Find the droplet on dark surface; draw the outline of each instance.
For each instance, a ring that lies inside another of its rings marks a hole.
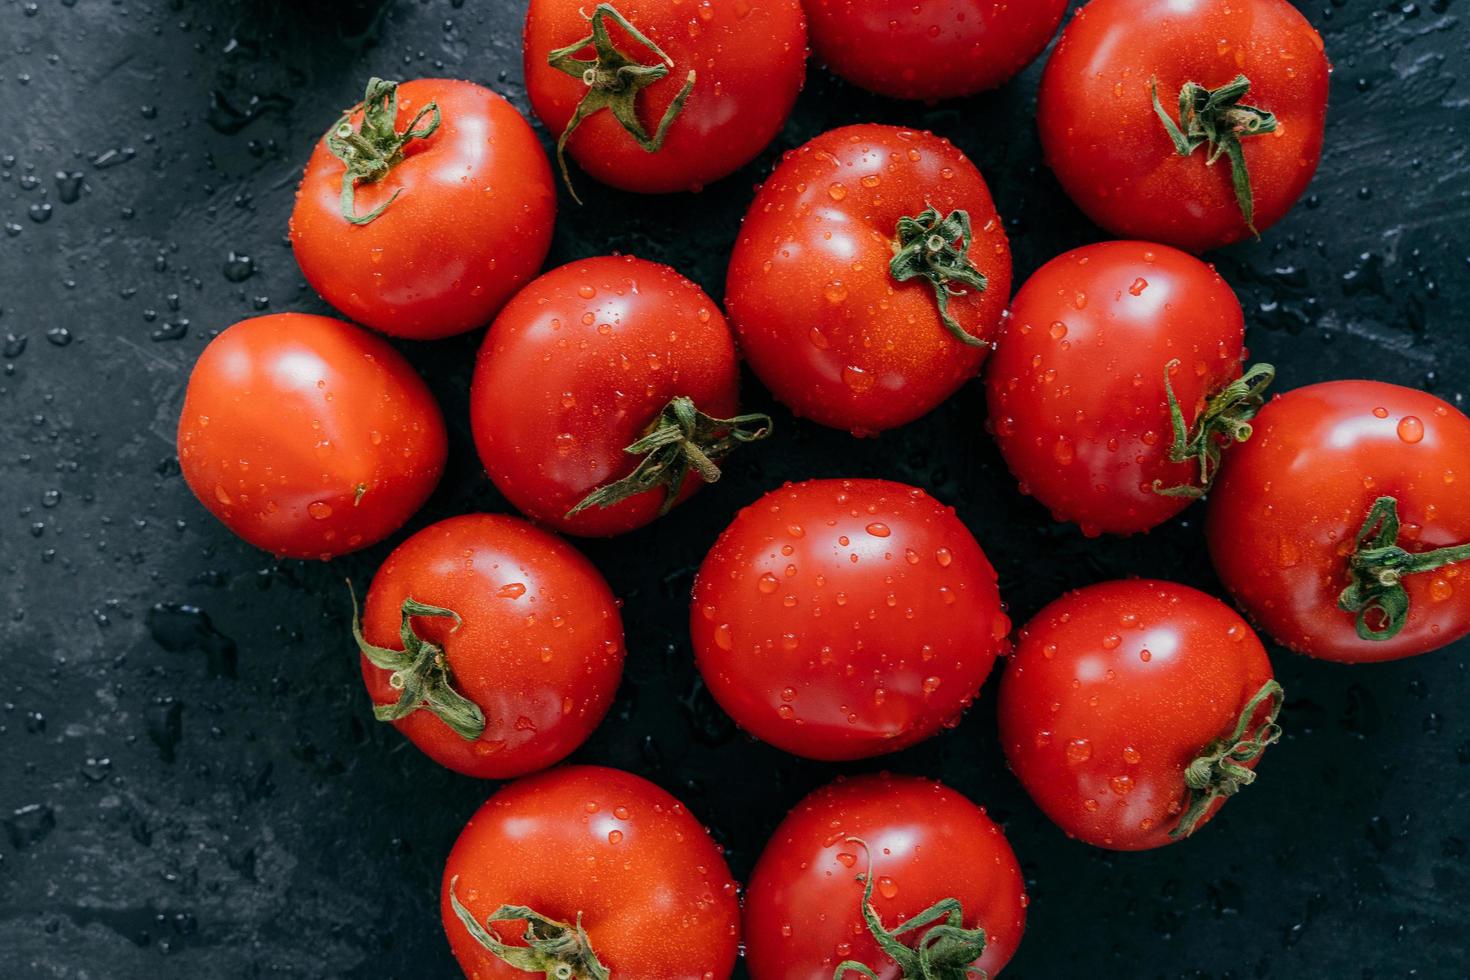
[[[255,270],[253,259],[248,255],[231,250],[223,266],[223,273],[226,279],[233,283],[242,283],[251,277]]]
[[[157,747],[162,761],[171,763],[175,760],[177,747],[182,737],[182,718],[183,704],[172,698],[159,697],[145,710],[144,717],[147,733],[150,739]]]
[[[52,806],[36,803],[19,807],[8,817],[2,821],[10,844],[17,851],[23,850],[42,841],[55,829],[57,822]]]
[[[165,650],[176,653],[199,651],[206,654],[209,673],[214,676],[237,677],[237,649],[235,641],[216,630],[207,613],[192,605],[168,603],[158,603],[151,607],[146,614],[145,623],[154,640]]]

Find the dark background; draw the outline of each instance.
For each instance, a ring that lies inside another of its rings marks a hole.
[[[522,108],[519,0],[402,0],[387,3],[0,1],[0,718],[0,978],[420,977],[456,975],[438,920],[441,862],[460,826],[494,787],[442,771],[370,715],[347,625],[346,575],[362,583],[403,534],[456,512],[506,509],[481,472],[469,439],[465,397],[478,335],[404,348],[442,399],[453,441],[449,472],[429,506],[389,543],[329,564],[274,561],[227,534],[188,494],[173,453],[176,418],[191,363],[217,330],[260,311],[329,311],[304,285],[284,238],[294,187],[313,140],[358,97],[366,77],[466,76],[501,91]],[[1260,780],[1197,839],[1152,854],[1114,855],[1069,841],[1043,819],[1004,768],[993,730],[993,682],[960,727],[898,757],[840,768],[800,761],[741,737],[698,685],[685,630],[687,597],[699,559],[738,507],[786,479],[873,474],[918,484],[958,509],[992,557],[1018,622],[1069,586],[1138,573],[1217,589],[1202,548],[1198,508],[1144,538],[1087,541],[1017,494],[983,428],[983,400],[973,384],[928,419],[874,441],[794,423],[750,380],[749,407],[778,412],[778,435],[733,463],[727,479],[655,526],[617,541],[583,543],[625,602],[630,660],[615,710],[576,760],[625,767],[667,786],[712,828],[742,879],[785,810],[836,772],[888,768],[943,777],[1005,822],[1033,896],[1027,937],[1007,977],[1470,977],[1470,729],[1466,643],[1413,661],[1347,669],[1272,650],[1288,695],[1285,741],[1271,750]],[[1278,364],[1283,389],[1347,375],[1424,387],[1461,406],[1470,377],[1464,310],[1470,306],[1470,152],[1466,145],[1467,0],[1322,0],[1301,7],[1323,33],[1336,66],[1326,156],[1307,198],[1263,239],[1215,256],[1245,305],[1254,355]],[[671,263],[721,297],[724,262],[755,183],[782,151],[833,125],[872,120],[928,127],[955,140],[981,166],[1007,219],[1021,277],[1058,252],[1103,237],[1077,214],[1041,163],[1032,118],[1039,65],[999,92],[930,108],[859,94],[813,63],[807,88],[781,139],[754,164],[695,198],[639,199],[582,181],[588,207],[564,206],[549,265],[616,249]]]

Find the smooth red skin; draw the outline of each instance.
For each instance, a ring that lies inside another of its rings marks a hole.
[[[1356,636],[1356,615],[1337,608],[1338,595],[1349,583],[1346,558],[1376,498],[1395,496],[1402,527],[1399,544],[1411,553],[1470,543],[1470,419],[1443,400],[1417,390],[1374,381],[1344,380],[1298,388],[1271,401],[1256,418],[1252,440],[1231,453],[1212,494],[1206,525],[1210,552],[1220,579],[1253,621],[1280,643],[1299,653],[1349,664],[1393,660],[1433,651],[1470,634],[1470,566],[1463,563],[1403,578],[1411,603],[1405,628],[1392,640],[1368,641]],[[1399,437],[1399,425],[1409,416],[1422,422],[1423,438],[1412,444]]]
[[[1191,80],[1214,90],[1244,72],[1252,84],[1245,102],[1275,113],[1280,125],[1275,133],[1245,138],[1242,144],[1254,190],[1256,228],[1263,231],[1282,218],[1306,189],[1318,165],[1323,141],[1330,71],[1321,36],[1287,0],[1092,0],[1066,27],[1044,73],[1039,94],[1038,118],[1045,157],[1073,201],[1096,223],[1116,236],[1166,243],[1197,253],[1251,237],[1235,197],[1228,159],[1207,166],[1207,147],[1181,158],[1153,108],[1150,81],[1157,77],[1160,102],[1177,122],[1180,89]]]
[[[1274,675],[1264,648],[1245,621],[1221,601],[1193,589],[1165,581],[1131,580],[1107,582],[1070,592],[1043,608],[1023,630],[1001,682],[998,712],[1001,739],[1010,766],[1038,806],[1069,836],[1111,850],[1144,850],[1168,845],[1188,797],[1183,770],[1214,740],[1231,734],[1244,708]],[[1268,713],[1263,706],[1252,722],[1261,724]],[[1222,798],[1204,818],[1210,820],[1224,803]],[[1260,759],[1241,764],[1254,769]]]
[[[1031,277],[1016,296],[1008,326],[986,368],[990,425],[1005,458],[1022,489],[1050,509],[1057,520],[1077,522],[1087,534],[1145,532],[1185,509],[1193,500],[1157,493],[1154,488],[1199,484],[1197,462],[1171,463],[1168,456],[1173,437],[1164,374],[1169,361],[1180,360],[1169,379],[1190,428],[1213,396],[1241,375],[1245,321],[1236,295],[1212,267],[1177,249],[1140,242],[1108,242],[1077,249],[1052,260]]]
[[[482,924],[502,904],[523,905],[561,923],[581,921],[596,955],[613,976],[655,980],[723,980],[733,972],[740,938],[737,888],[720,850],[700,823],[675,798],[649,781],[617,769],[571,765],[519,780],[493,795],[468,822],[446,860],[440,912],[453,952],[465,974],[474,980],[524,980],[527,975],[484,950],[470,935],[450,905],[450,888]],[[504,942],[518,945],[525,925],[514,920],[493,926]]]
[[[1000,827],[968,799],[939,783],[915,777],[882,775],[839,780],[812,793],[793,809],[776,830],[753,871],[745,901],[746,962],[753,980],[830,980],[838,963],[851,959],[867,964],[883,980],[900,980],[898,965],[878,948],[861,916],[863,885],[857,876],[866,872],[870,855],[877,883],[871,899],[884,925],[890,928],[948,897],[960,900],[965,928],[984,927],[988,938],[984,954],[973,966],[992,977],[1011,959],[1024,933],[1027,899],[1018,862]],[[922,935],[922,930],[900,937],[910,945]],[[868,847],[847,841],[851,836],[861,839]]]
[[[988,289],[951,298],[950,313],[968,333],[987,341],[997,335],[1010,292],[1011,260],[1007,238],[982,176],[957,147],[933,134],[868,123],[829,131],[787,155],[760,190],[745,219],[728,271],[726,303],[744,355],[766,386],[799,416],[864,435],[899,426],[927,414],[976,374],[989,349],[962,344],[943,326],[932,285],[924,278],[898,283],[889,272],[898,219],[933,206],[943,215],[957,208],[968,211],[975,231],[969,258],[989,279]]]
[[[384,341],[344,321],[314,315],[283,313],[243,320],[224,331],[205,348],[191,373],[178,428],[178,453],[184,479],[204,506],[243,540],[280,557],[328,559],[372,545],[396,531],[419,509],[437,484],[446,462],[447,440],[442,416],[429,390],[407,361]]]
[[[290,236],[299,266],[313,289],[350,318],[393,336],[419,340],[445,337],[481,327],[540,269],[550,246],[557,206],[550,163],[530,126],[509,101],[470,81],[422,78],[399,85],[398,129],[402,131],[426,102],[437,101],[443,122],[432,136],[411,141],[400,162],[380,181],[355,188],[356,213],[366,214],[402,190],[388,210],[366,225],[352,225],[341,214],[340,196],[344,166],[319,139],[307,165],[290,222]],[[362,119],[360,109],[350,119],[356,128]]]
[[[784,486],[742,510],[705,558],[694,587],[691,628],[698,666],[713,696],[745,731],[792,754],[820,760],[852,760],[897,751],[920,742],[956,720],[969,705],[1006,645],[1010,624],[1002,609],[994,568],[955,513],[917,488],[881,480],[817,480]]]
[[[479,455],[496,487],[525,515],[565,533],[589,536],[617,535],[655,521],[666,496],[660,487],[604,508],[592,507],[570,518],[565,515],[591,491],[629,475],[641,459],[623,451],[642,436],[674,396],[690,396],[700,410],[721,419],[738,413],[738,363],[733,337],[716,304],[701,289],[667,266],[630,257],[605,256],[572,263],[543,275],[519,294],[495,321],[481,349],[471,390],[471,420]],[[703,482],[692,472],[680,491],[684,500]]]
[[[1067,0],[902,0],[804,0],[814,54],[836,74],[865,89],[898,98],[932,100],[962,96],[997,87],[1013,77],[1040,54],[1057,29],[1068,6]]]
[[[621,678],[625,649],[619,607],[605,580],[586,558],[565,542],[518,519],[501,515],[475,514],[451,518],[421,530],[394,550],[379,570],[368,593],[363,622],[364,637],[373,645],[401,650],[401,608],[406,598],[455,611],[463,619],[460,627],[444,617],[414,617],[415,634],[443,649],[457,691],[481,707],[487,728],[478,740],[467,741],[425,709],[392,723],[431,758],[454,771],[479,778],[506,779],[537,771],[561,760],[583,743],[605,716]],[[363,656],[360,669],[374,704],[396,704],[400,694],[388,684],[390,675]]]
[[[685,0],[620,0],[616,8],[672,59],[674,66],[665,78],[643,90],[638,99],[640,120],[650,136],[693,69],[697,74],[695,86],[658,152],[646,152],[606,109],[584,119],[567,144],[568,155],[595,180],[624,190],[646,193],[697,191],[748,163],[776,136],[788,116],[805,79],[806,26],[799,0],[722,0],[716,3],[692,3]],[[583,82],[547,65],[547,55],[591,34],[587,13],[596,5],[580,0],[530,0],[523,40],[526,86],[534,110],[554,137],[561,134],[588,90]],[[607,21],[611,36],[622,53],[645,64],[656,64],[656,57],[612,21]],[[579,57],[592,59],[591,45]]]

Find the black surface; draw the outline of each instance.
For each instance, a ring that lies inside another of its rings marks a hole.
[[[344,575],[365,582],[393,542],[328,565],[274,561],[231,537],[191,498],[174,461],[174,426],[190,364],[215,331],[261,310],[328,311],[305,287],[283,238],[295,183],[311,144],[369,76],[460,75],[492,85],[523,108],[517,0],[401,0],[375,23],[366,3],[0,1],[0,590],[0,978],[409,977],[456,975],[437,917],[441,860],[463,822],[493,787],[443,772],[370,715],[347,629]],[[1029,930],[1007,977],[1462,977],[1470,975],[1470,683],[1466,643],[1411,662],[1347,669],[1272,650],[1289,695],[1285,741],[1271,750],[1260,780],[1196,840],[1155,853],[1116,856],[1068,841],[1042,818],[1004,768],[993,730],[993,683],[960,727],[900,756],[859,766],[939,775],[1003,819],[1031,884]],[[1306,7],[1336,64],[1326,158],[1308,199],[1262,240],[1217,256],[1247,309],[1253,353],[1280,366],[1283,387],[1357,374],[1429,389],[1461,405],[1470,377],[1464,310],[1470,306],[1470,207],[1464,86],[1470,31],[1466,0],[1324,0]],[[787,478],[874,474],[919,484],[958,508],[997,564],[1014,617],[1023,620],[1066,587],[1134,573],[1214,587],[1194,511],[1145,538],[1088,542],[1017,494],[982,426],[983,400],[974,384],[930,418],[876,441],[784,421],[771,445],[737,460],[725,481],[650,530],[584,547],[625,600],[630,657],[617,707],[578,759],[626,767],[671,788],[723,841],[741,878],[782,813],[837,769],[790,758],[738,735],[697,686],[684,621],[696,563],[737,508]],[[1020,277],[1063,249],[1097,239],[1041,165],[1032,120],[1038,66],[998,93],[929,109],[859,94],[812,66],[808,87],[776,148],[698,198],[649,201],[582,184],[590,206],[563,210],[550,264],[616,249],[670,262],[720,297],[725,259],[753,186],[779,152],[832,125],[872,119],[928,127],[952,138],[980,164],[1009,223]],[[408,530],[468,509],[502,510],[471,449],[465,404],[474,336],[405,348],[439,394],[452,431],[452,463],[442,487]],[[770,398],[751,381],[750,407],[770,410]]]

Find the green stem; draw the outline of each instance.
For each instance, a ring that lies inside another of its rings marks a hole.
[[[1437,570],[1447,565],[1470,560],[1470,543],[1417,553],[1409,552],[1398,545],[1401,525],[1396,497],[1384,496],[1376,500],[1357,535],[1355,551],[1348,560],[1352,583],[1341,592],[1338,603],[1342,610],[1357,613],[1356,628],[1359,638],[1371,641],[1386,641],[1398,635],[1406,623],[1411,601],[1401,580],[1406,576]]]
[[[1174,438],[1169,450],[1169,461],[1176,463],[1196,461],[1199,469],[1198,485],[1191,483],[1165,488],[1160,481],[1155,481],[1154,492],[1167,496],[1201,497],[1209,490],[1218,471],[1224,446],[1247,441],[1253,433],[1251,421],[1265,404],[1265,391],[1275,379],[1275,368],[1269,364],[1256,364],[1212,397],[1192,428],[1186,424],[1182,409],[1173,390],[1169,374],[1182,363],[1174,358],[1165,365],[1164,378]]]
[[[1282,730],[1276,722],[1284,702],[1284,690],[1274,679],[1266,682],[1243,709],[1231,734],[1212,743],[1186,767],[1184,775],[1189,802],[1179,822],[1169,835],[1174,840],[1186,838],[1196,831],[1217,800],[1234,795],[1256,779],[1255,771],[1240,764],[1259,758],[1266,748],[1281,738]],[[1252,728],[1257,711],[1268,702],[1270,706],[1265,720]]]
[[[541,973],[548,980],[610,980],[610,972],[599,960],[582,925],[580,911],[574,924],[550,919],[525,906],[502,905],[492,912],[483,926],[455,895],[458,878],[451,878],[450,895],[452,909],[470,934],[481,946],[511,967],[529,973]],[[522,947],[504,944],[495,931],[493,923],[506,921],[525,921]]]
[[[364,101],[342,116],[325,138],[326,147],[345,165],[339,204],[344,219],[355,225],[363,225],[377,219],[397,198],[403,189],[396,190],[388,200],[365,215],[357,215],[355,205],[355,191],[358,184],[378,182],[403,158],[403,149],[415,139],[426,139],[439,129],[443,117],[436,102],[431,101],[421,108],[402,132],[396,130],[398,109],[397,82],[373,77],[367,84]],[[350,119],[359,108],[364,112],[359,129],[353,130]],[[433,117],[422,129],[418,126],[430,113]]]
[[[977,292],[985,292],[989,281],[970,260],[968,252],[972,239],[971,219],[965,210],[955,210],[943,217],[931,206],[916,216],[902,216],[897,224],[893,258],[890,263],[890,274],[900,283],[919,277],[927,279],[934,289],[939,312],[945,327],[956,339],[969,346],[985,346],[984,342],[967,331],[948,313],[949,298],[954,295],[964,295],[968,291],[951,284],[972,288]]]

